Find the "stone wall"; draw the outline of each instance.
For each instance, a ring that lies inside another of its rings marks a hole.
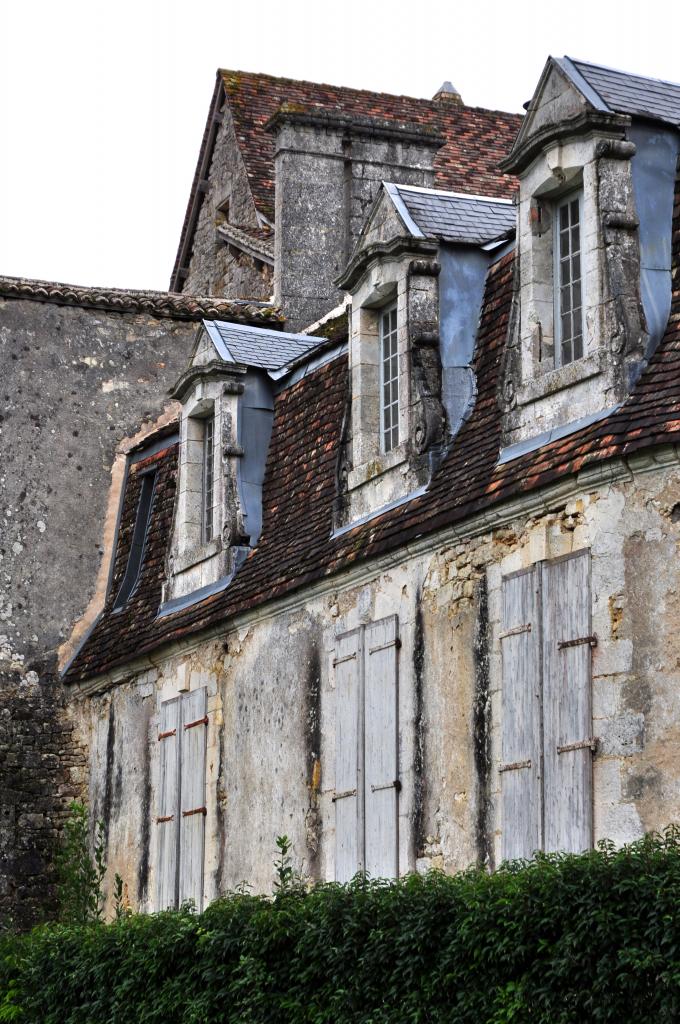
[[[599,640],[592,654],[593,731],[600,743],[593,757],[594,838],[626,842],[677,819],[680,776],[676,723],[680,718],[677,660],[677,547],[680,542],[680,471],[671,449],[612,466],[604,479],[601,468],[510,505],[492,528],[482,518],[319,584],[313,590],[243,616],[220,633],[153,656],[154,667],[136,675],[128,668],[99,695],[73,694],[79,737],[90,746],[90,800],[98,808],[110,808],[109,857],[144,909],[154,908],[159,705],[181,690],[208,687],[208,728],[205,899],[246,881],[259,891],[271,890],[275,837],[284,832],[292,839],[295,864],[312,878],[334,878],[335,782],[335,636],[362,623],[397,614],[401,644],[399,659],[400,868],[404,871],[436,866],[454,872],[472,863],[498,865],[502,830],[500,787],[502,693],[500,588],[502,575],[587,548],[592,564],[592,627]]]
[[[329,116],[319,125],[301,115],[278,114],[276,129],[275,169],[276,187],[275,296],[285,315],[287,330],[296,331],[314,322],[342,301],[343,293],[334,283],[344,269],[356,243],[370,207],[383,181],[430,186],[434,183],[433,161],[439,144],[424,131],[420,137],[393,128],[390,134],[338,124]]]
[[[74,740],[74,727],[68,716],[62,687],[52,674],[29,670],[22,674],[0,672],[0,929],[10,926],[23,930],[52,916],[55,910],[55,881],[53,857],[70,801],[84,797],[87,762],[87,756]]]
[[[217,133],[208,180],[208,189],[203,199],[194,234],[188,275],[181,288],[184,293],[196,295],[216,295],[234,299],[246,298],[267,301],[273,292],[273,267],[241,252],[218,238],[217,227],[226,220],[242,229],[259,229],[259,223],[245,168],[236,137],[231,115],[226,104],[222,112],[222,122]],[[229,206],[228,217],[220,209],[228,200]]]
[[[0,299],[0,351],[2,355],[2,437],[3,459],[0,546],[0,659],[7,668],[33,662],[38,673],[49,663],[93,595],[103,553],[103,536],[114,456],[121,441],[156,420],[169,403],[168,390],[186,366],[197,330],[196,322],[16,299]]]

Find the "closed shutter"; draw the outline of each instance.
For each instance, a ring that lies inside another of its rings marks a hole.
[[[531,569],[506,576],[502,583],[502,742],[501,785],[502,859],[528,858],[542,846],[541,723],[540,618],[539,614],[538,571]]]
[[[591,633],[590,556],[588,550],[542,565],[543,583],[544,749],[545,849],[580,853],[592,846],[592,758],[591,647],[594,642]]]
[[[394,878],[398,876],[398,805],[400,784],[398,777],[398,620],[395,615],[365,626],[364,640],[365,754],[365,870],[372,877]]]
[[[206,807],[205,802],[205,779],[207,712],[207,690],[203,688],[184,695],[182,701],[180,852],[179,889],[179,903],[191,900],[199,912],[202,908],[203,896],[203,875]]]
[[[335,791],[334,795],[336,836],[335,843],[335,873],[337,881],[347,881],[363,868],[363,792],[360,792],[362,774],[360,761],[362,753],[360,741],[364,731],[360,720],[362,677],[362,659],[361,628],[339,636],[336,640],[335,656],[336,742],[335,763]]]
[[[178,852],[179,830],[178,812],[179,794],[180,700],[176,698],[161,704],[158,740],[160,749],[159,788],[157,807],[157,850],[157,910],[163,910],[177,907]]]

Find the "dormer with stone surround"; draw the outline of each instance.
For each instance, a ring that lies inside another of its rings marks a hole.
[[[487,268],[514,231],[515,214],[513,202],[383,182],[351,260],[339,283],[351,296],[349,355],[351,391],[339,472],[338,527],[374,514],[422,489],[475,403],[476,386],[471,366]]]
[[[320,343],[320,339],[274,331],[255,331],[219,321],[204,321],[197,337],[189,367],[179,379],[171,395],[181,403],[178,485],[162,610],[165,614],[182,604],[198,600],[226,587],[259,537],[262,523],[262,486],[272,421],[275,380],[285,372],[287,367]]]
[[[663,125],[643,124],[635,115],[658,118],[658,112],[642,109],[650,100],[649,89],[640,88],[640,103],[631,102],[631,82],[643,81],[564,58],[548,60],[513,148],[503,167],[519,177],[517,274],[514,312],[501,383],[505,443],[509,447],[603,414],[625,399],[661,336],[667,319],[670,299],[670,251],[673,186],[677,153],[677,134]]]

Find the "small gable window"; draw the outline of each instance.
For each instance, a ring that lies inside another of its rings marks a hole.
[[[582,357],[584,353],[583,334],[583,307],[581,251],[582,192],[570,194],[556,205],[554,221],[555,289],[556,365],[566,365]]]
[[[397,321],[397,305],[393,304],[382,312],[380,317],[381,371],[381,446],[384,453],[392,451],[399,443],[399,367]]]

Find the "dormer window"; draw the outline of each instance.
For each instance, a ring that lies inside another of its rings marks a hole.
[[[555,345],[556,365],[566,365],[582,357],[584,353],[583,334],[583,307],[581,249],[582,191],[569,196],[556,204],[554,223],[555,283]]]
[[[398,446],[399,440],[399,366],[397,320],[397,305],[393,304],[383,311],[380,318],[381,374],[381,436],[383,453],[388,453]]]

